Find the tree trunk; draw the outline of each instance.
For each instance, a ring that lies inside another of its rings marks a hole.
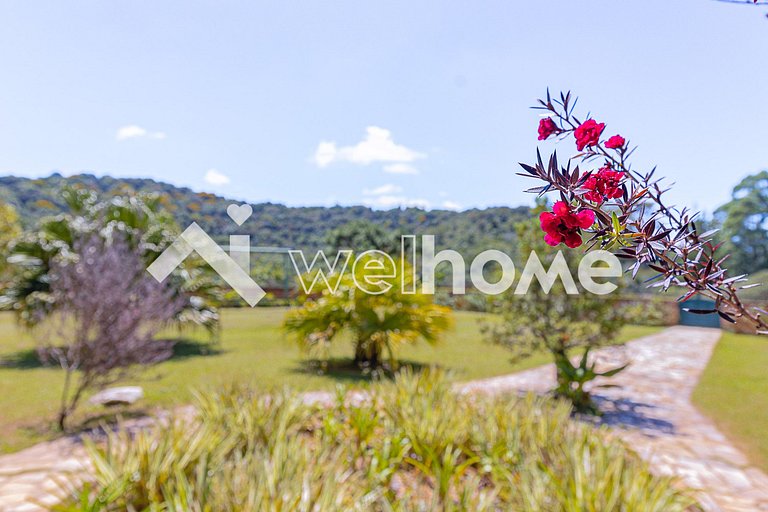
[[[72,373],[72,369],[66,369],[65,380],[62,392],[59,410],[57,418],[57,425],[60,431],[64,431],[66,419],[69,411],[68,400],[69,388],[70,388]]]
[[[73,371],[72,369],[67,369],[64,386],[63,388],[60,407],[57,418],[57,425],[60,430],[64,432],[66,425],[66,421],[70,414],[74,411],[83,395],[84,391],[88,388],[91,381],[85,377],[81,377],[78,381],[75,391],[71,399],[67,399],[70,391]]]
[[[357,366],[364,367],[376,368],[380,365],[381,359],[380,349],[378,345],[369,341],[364,341],[358,340],[355,346],[355,357],[354,361]]]
[[[571,365],[567,355],[564,351],[557,351],[552,354],[554,355],[556,371],[557,393],[562,396],[568,396],[570,389],[570,380],[563,370],[563,365]]]

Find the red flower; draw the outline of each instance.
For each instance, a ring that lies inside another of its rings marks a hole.
[[[618,135],[613,135],[615,136],[610,137],[605,144],[606,148],[613,149],[620,148],[624,146],[626,141],[622,136]]]
[[[546,233],[544,239],[548,245],[553,246],[563,243],[571,248],[579,247],[582,243],[581,230],[589,228],[595,221],[595,213],[591,210],[586,209],[574,213],[569,205],[563,201],[559,201],[554,204],[552,212],[541,212],[540,217],[541,229]]]
[[[551,135],[560,131],[554,121],[549,117],[545,118],[541,118],[538,129],[538,140],[544,140],[551,136]]]
[[[581,151],[588,146],[593,146],[597,144],[602,133],[605,127],[605,123],[598,123],[592,119],[588,119],[573,131],[576,139],[577,150]]]
[[[621,197],[624,191],[621,187],[621,183],[625,176],[625,172],[615,171],[608,166],[600,169],[596,174],[592,174],[583,184],[583,188],[590,190],[584,194],[584,198],[594,203],[601,204],[606,200]]]

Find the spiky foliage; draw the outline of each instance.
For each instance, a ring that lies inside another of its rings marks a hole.
[[[471,511],[511,510],[530,511],[634,510],[671,512],[688,510],[694,502],[671,478],[653,476],[645,464],[604,432],[569,420],[570,406],[530,396],[521,398],[456,395],[438,371],[420,374],[400,373],[395,382],[372,386],[367,399],[354,404],[342,394],[328,409],[305,405],[300,397],[289,392],[265,394],[242,388],[200,395],[197,416],[177,419],[150,432],[110,434],[106,445],[89,444],[95,484],[74,493],[73,501],[59,508],[68,511],[165,510],[205,511],[210,510],[326,511],[339,510],[408,511],[418,510]]]

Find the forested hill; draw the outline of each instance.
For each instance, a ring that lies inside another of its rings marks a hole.
[[[440,210],[426,211],[414,208],[380,211],[361,206],[343,207],[288,207],[279,204],[265,203],[253,204],[254,215],[242,226],[238,227],[227,215],[225,208],[234,201],[210,193],[201,193],[148,179],[121,179],[83,174],[69,177],[54,174],[46,178],[34,179],[14,177],[0,177],[0,200],[12,204],[17,210],[25,228],[31,229],[41,217],[59,213],[66,209],[59,192],[66,186],[89,187],[104,196],[140,192],[160,194],[167,209],[172,212],[181,228],[194,221],[221,242],[230,234],[251,234],[253,245],[301,248],[319,248],[324,246],[329,231],[355,220],[369,220],[396,234],[431,234],[437,237],[437,247],[460,250],[467,257],[488,248],[510,250],[514,236],[514,224],[528,216],[529,207],[475,209],[459,212]]]

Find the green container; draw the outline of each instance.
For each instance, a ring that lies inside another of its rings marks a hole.
[[[679,321],[679,325],[720,328],[720,318],[717,313],[701,314],[692,313],[684,309],[712,310],[715,306],[714,301],[701,299],[692,299],[679,304],[680,310]]]

